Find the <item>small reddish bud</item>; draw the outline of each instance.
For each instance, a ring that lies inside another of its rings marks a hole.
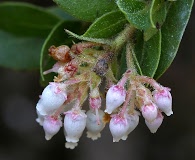
[[[71,61],[72,58],[71,57],[69,54],[70,48],[68,46],[64,45],[58,46],[60,47],[56,47],[53,45],[49,48],[48,52],[49,50],[49,55],[53,57],[55,60],[60,61],[65,63]]]

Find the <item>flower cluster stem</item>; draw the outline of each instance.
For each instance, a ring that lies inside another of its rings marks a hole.
[[[127,41],[128,41],[135,31],[136,30],[133,26],[127,25],[124,30],[120,33],[119,34],[114,40],[111,46],[111,50],[115,53],[118,53],[119,49],[120,51],[121,49]]]

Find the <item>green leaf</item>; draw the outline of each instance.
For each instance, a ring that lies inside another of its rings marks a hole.
[[[171,64],[177,52],[184,32],[189,19],[194,1],[195,0],[184,0],[186,1],[180,0],[176,0],[178,1],[172,2],[172,4],[167,15],[166,21],[162,27],[162,51],[158,68],[154,77],[157,78],[159,78],[167,69]]]
[[[25,70],[30,69],[30,70],[39,68],[39,62],[41,47],[44,41],[45,40],[41,38],[23,37],[19,37],[9,33],[2,31],[0,31],[0,64],[1,66],[13,69],[21,70]]]
[[[58,5],[68,13],[73,16],[79,19],[86,21],[93,21],[97,18],[101,16],[106,13],[111,11],[117,9],[117,7],[114,1],[115,0],[54,0],[57,4]]]
[[[54,45],[57,46],[65,44],[66,45],[70,45],[73,43],[72,38],[70,38],[64,30],[65,28],[67,29],[72,28],[70,29],[76,32],[80,32],[82,31],[77,29],[80,28],[82,29],[82,24],[79,22],[65,21],[61,21],[56,25],[48,36],[44,43],[42,47],[41,53],[40,64],[40,72],[42,80],[42,84],[44,85],[49,84],[47,83],[53,80],[53,78],[54,74],[43,75],[43,71],[50,69],[56,61],[51,58],[48,54],[48,50],[50,46]]]
[[[127,22],[124,15],[119,11],[113,11],[105,14],[96,20],[89,28],[84,34],[83,36],[85,37],[98,38],[107,38],[111,37],[115,35],[124,29],[124,26]]]
[[[70,20],[71,22],[71,20],[75,21],[76,19],[65,12],[63,11],[65,10],[63,10],[57,6],[54,6],[47,8],[47,12],[48,11],[53,14],[61,18],[62,19],[66,20]]]
[[[54,26],[54,25],[60,21],[60,18],[54,15],[47,11],[46,10],[46,9],[29,4],[25,3],[24,3],[4,2],[6,3],[0,3],[0,29],[17,35],[24,36],[44,37],[48,35],[48,34]]]
[[[144,39],[145,41],[149,40],[152,36],[158,32],[158,28],[159,30],[162,26],[166,18],[169,6],[170,6],[170,3],[166,2],[163,1],[165,0],[153,0],[151,5],[150,12],[150,20],[152,27],[151,27],[144,31]]]
[[[150,17],[150,2],[148,5],[147,3],[143,1],[129,0],[118,0],[117,3],[117,4],[119,8],[125,15],[130,24],[131,24],[137,28],[143,30],[144,30],[150,27],[151,26]]]
[[[100,38],[96,38],[86,37],[81,35],[81,36],[70,31],[66,29],[65,28],[66,33],[75,38],[80,40],[92,42],[103,44],[111,45],[112,43],[113,42],[109,39]]]
[[[125,15],[130,24],[137,28],[138,29],[142,30],[146,30],[152,28],[156,28],[156,24],[158,21],[159,25],[162,25],[166,17],[167,7],[167,2],[166,2],[163,0],[142,1],[132,0],[118,0],[117,3],[117,4],[119,8]],[[150,38],[149,36],[148,40]]]
[[[146,41],[143,40],[143,34],[139,33],[138,34],[136,41],[137,42],[135,46],[135,55],[139,64],[139,66],[141,69],[142,74],[151,77],[153,77],[155,73],[159,63],[161,51],[161,31],[159,30],[150,40]]]

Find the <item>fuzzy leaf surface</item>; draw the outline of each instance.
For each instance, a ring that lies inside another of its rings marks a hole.
[[[85,37],[100,38],[108,38],[113,36],[120,32],[123,28],[124,30],[124,26],[127,22],[124,15],[119,11],[111,11],[113,12],[109,12],[98,18],[89,28],[84,34],[83,36]]]
[[[168,68],[171,64],[175,57],[177,52],[187,24],[189,19],[194,1],[195,0],[184,0],[186,1],[180,0],[176,0],[178,1],[172,2],[172,4],[167,15],[166,21],[162,27],[162,42],[161,46],[162,49],[159,65],[154,77],[157,78],[159,78]]]
[[[111,11],[117,9],[117,5],[116,5],[114,0],[54,0],[55,3],[68,13],[73,16],[81,20],[86,21],[92,22],[93,21],[97,18],[101,16],[106,13]]]

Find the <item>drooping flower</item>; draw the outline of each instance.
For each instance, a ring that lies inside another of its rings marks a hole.
[[[64,129],[66,140],[67,142],[71,142],[71,146],[76,146],[76,144],[81,136],[85,128],[86,124],[86,119],[87,117],[83,110],[80,110],[80,108],[73,108],[72,110],[65,113],[64,124]],[[69,143],[65,146],[70,146],[70,143]]]
[[[149,122],[154,121],[152,120],[156,119],[158,112],[157,106],[153,103],[151,101],[151,103],[144,105],[141,107],[141,111],[144,118]]]
[[[172,97],[170,91],[170,89],[166,87],[164,87],[160,90],[155,90],[153,93],[153,97],[155,102],[160,110],[164,112],[167,116],[171,116],[169,115],[173,114],[172,107]]]
[[[88,112],[87,110],[86,116],[87,114],[87,118],[86,127],[88,131],[87,132],[87,137],[93,139],[91,140],[95,140],[101,137],[100,131],[101,132],[105,126],[105,123],[103,122],[104,112],[102,110],[98,110],[99,119],[99,123],[97,120],[97,117],[95,111],[89,110]]]
[[[126,93],[126,89],[125,91],[124,87],[117,85],[113,85],[108,91],[106,95],[106,108],[105,113],[106,111],[109,115],[110,114],[125,101]]]
[[[80,138],[85,128],[87,129],[87,137],[96,140],[101,136],[100,132],[104,129],[105,123],[109,123],[109,127],[113,138],[113,142],[117,142],[121,139],[126,140],[128,136],[137,126],[139,122],[139,118],[140,114],[137,109],[141,110],[142,115],[145,119],[145,122],[151,132],[155,133],[160,126],[163,120],[163,116],[161,112],[165,112],[168,116],[172,114],[172,99],[169,88],[163,87],[152,78],[145,76],[138,75],[134,68],[128,67],[127,71],[123,75],[116,85],[116,80],[111,68],[110,63],[115,53],[111,50],[108,49],[111,47],[102,44],[87,42],[75,44],[70,48],[63,45],[58,47],[50,46],[49,53],[55,60],[59,61],[49,70],[44,72],[43,74],[54,72],[58,75],[54,77],[54,82],[52,82],[44,89],[36,106],[38,118],[36,120],[43,128],[45,132],[45,136],[46,140],[51,139],[60,129],[62,125],[61,118],[61,114],[64,113],[64,132],[66,141],[65,146],[67,148],[74,149],[78,144]],[[102,105],[104,94],[102,94],[100,89],[102,82],[105,79],[108,84],[105,89],[109,88],[109,89],[106,95],[106,108],[104,112],[100,109]],[[89,109],[86,114],[82,108],[87,98],[89,101]],[[151,87],[147,87],[148,84]]]
[[[138,111],[134,110],[134,112],[125,116],[127,116],[127,119],[128,129],[125,135],[120,139],[125,140],[127,139],[129,134],[136,128],[139,122],[139,117],[140,113]]]
[[[61,117],[56,118],[58,119],[51,117],[53,116],[46,116],[44,119],[43,124],[43,128],[45,132],[45,138],[46,140],[50,140],[54,135],[58,133],[58,132],[62,126],[62,124]]]
[[[112,117],[110,121],[109,126],[111,133],[113,137],[113,142],[119,142],[119,140],[123,138],[123,137],[127,135],[127,132],[129,128],[128,122],[126,121],[128,121],[126,116],[120,116],[120,114],[114,114],[116,115],[112,115]]]
[[[154,121],[148,122],[146,119],[145,122],[147,126],[151,132],[151,133],[155,133],[158,129],[162,123],[163,122],[163,118],[164,118],[161,112],[159,111],[157,116],[156,119],[152,120]]]
[[[53,82],[54,83],[50,83],[43,91],[41,97],[40,95],[40,99],[37,104],[36,109],[38,110],[39,114],[44,115],[49,115],[55,111],[57,109],[66,101],[67,97],[67,95],[65,91],[63,91],[60,87],[61,85],[62,84]]]

